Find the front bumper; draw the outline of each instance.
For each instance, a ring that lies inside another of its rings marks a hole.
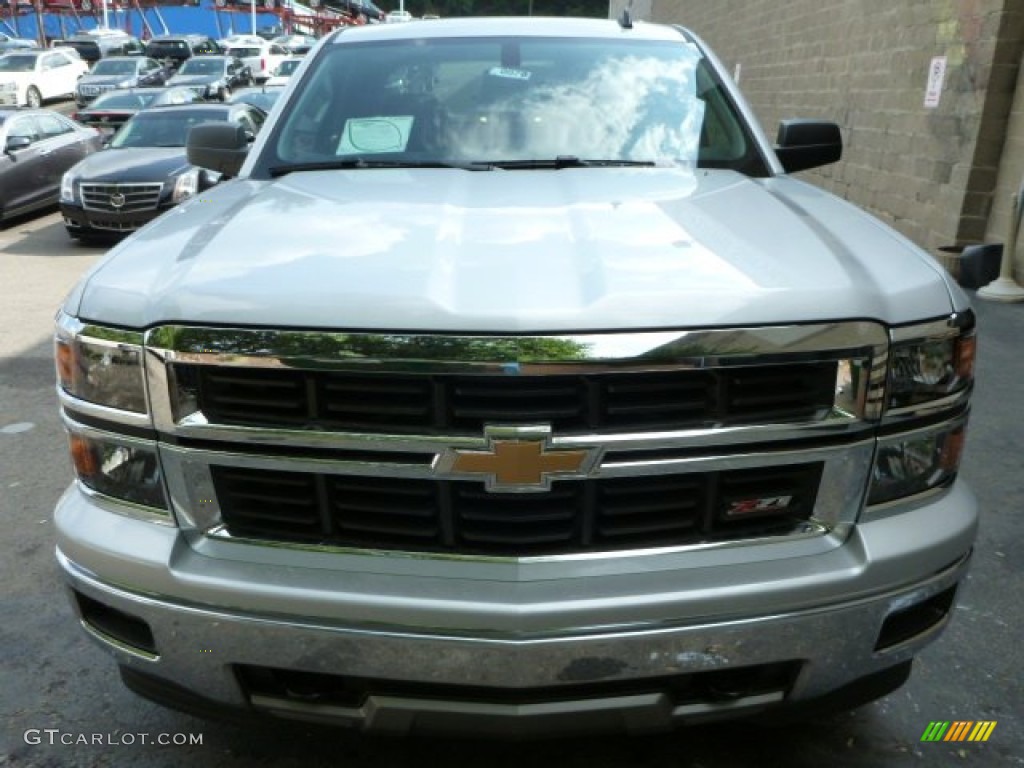
[[[124,212],[86,209],[81,206],[61,201],[60,208],[66,229],[72,237],[91,234],[114,235],[133,232],[153,220],[166,211],[174,207],[173,204],[162,202],[157,208],[146,210]]]
[[[19,91],[3,90],[5,91],[0,91],[0,106],[18,106],[24,102],[24,98],[20,95]]]
[[[225,709],[344,724],[373,731],[445,730],[451,728],[509,735],[554,730],[667,728],[679,722],[747,715],[770,708],[798,707],[905,664],[946,626],[956,586],[965,575],[977,521],[974,498],[962,483],[911,511],[856,526],[843,546],[819,556],[760,562],[754,567],[699,568],[704,574],[648,573],[659,555],[637,554],[634,574],[594,565],[586,578],[555,578],[512,568],[484,580],[474,564],[437,564],[417,558],[346,571],[247,562],[243,543],[235,560],[202,556],[174,528],[125,518],[111,504],[70,488],[57,507],[58,557],[84,628],[112,654],[130,678],[156,681],[194,701]]]

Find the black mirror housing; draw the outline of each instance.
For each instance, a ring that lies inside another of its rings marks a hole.
[[[218,172],[229,178],[237,176],[246,158],[250,144],[244,127],[240,124],[223,122],[206,122],[194,126],[189,132],[186,142],[186,154],[189,163],[199,167]]]
[[[800,119],[782,120],[779,125],[775,151],[785,171],[791,173],[818,167],[836,162],[842,157],[842,139],[838,125],[832,122]]]

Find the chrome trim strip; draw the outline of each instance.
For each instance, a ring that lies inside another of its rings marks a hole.
[[[81,414],[101,420],[132,427],[149,430],[153,428],[152,420],[148,414],[126,411],[97,404],[77,398],[70,394],[58,384],[56,387],[59,403],[62,409],[68,409],[75,411]],[[66,419],[70,417],[62,410]]]

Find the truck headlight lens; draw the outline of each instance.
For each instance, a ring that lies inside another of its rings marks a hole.
[[[956,476],[962,454],[966,432],[966,416],[956,420],[913,432],[879,439],[868,501],[868,505],[875,505],[914,495],[950,484]]]
[[[75,200],[74,176],[70,173],[65,173],[62,177],[60,191],[60,200],[63,202],[74,202]]]
[[[120,500],[167,511],[167,505],[158,457],[154,448],[130,443],[114,436],[104,437],[83,434],[69,426],[69,438],[71,455],[76,474],[82,484],[99,493]]]
[[[143,371],[142,334],[103,327],[83,325],[72,318],[62,315],[59,319],[55,341],[55,352],[58,383],[63,390],[74,397],[108,407],[138,413],[147,413]]]
[[[951,323],[899,329],[899,339],[895,339],[891,350],[888,406],[890,410],[914,407],[968,390],[973,382],[975,354],[975,338],[972,314],[961,319],[959,327]]]
[[[178,177],[175,183],[172,198],[173,203],[179,203],[195,195],[198,191],[199,169],[193,168]]]

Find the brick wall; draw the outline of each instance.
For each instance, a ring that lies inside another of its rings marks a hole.
[[[844,159],[835,165],[807,173],[808,179],[864,207],[934,253],[942,246],[982,241],[986,233],[1024,37],[1019,14],[1005,12],[1004,4],[1021,5],[1018,0],[651,0],[649,20],[687,25],[716,51],[731,73],[741,67],[740,85],[769,136],[773,138],[780,118],[813,117],[839,122],[845,143]],[[925,108],[924,100],[930,62],[936,56],[947,57],[946,79],[937,108]],[[1020,114],[1017,141],[1024,144],[1024,114]],[[616,16],[624,3],[613,0],[609,15]]]

